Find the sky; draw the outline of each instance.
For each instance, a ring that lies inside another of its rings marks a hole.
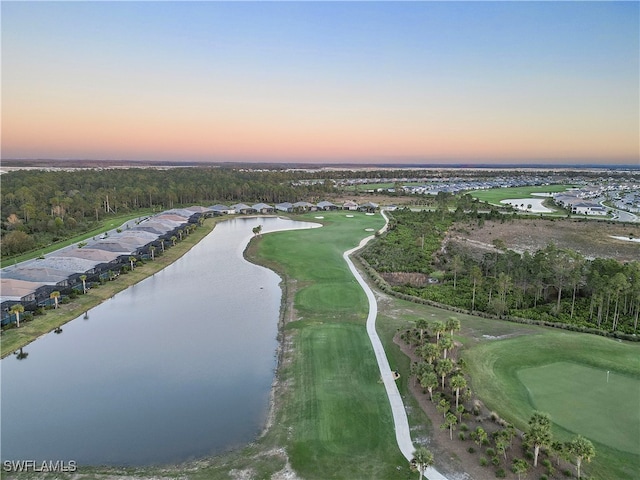
[[[2,158],[188,161],[241,161],[355,163],[550,163],[640,164],[640,3],[636,2],[150,2],[1,2]]]

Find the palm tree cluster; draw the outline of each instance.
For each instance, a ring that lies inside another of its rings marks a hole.
[[[412,346],[419,360],[411,365],[411,374],[415,385],[419,384],[442,416],[441,429],[448,431],[450,440],[454,440],[454,431],[460,427],[459,439],[463,441],[467,439],[467,425],[462,423],[463,419],[479,413],[476,407],[466,408],[473,396],[464,373],[465,367],[464,359],[451,354],[457,348],[452,336],[460,329],[460,321],[454,317],[449,317],[446,322],[438,321],[429,322],[424,319],[417,320],[414,327],[406,331],[402,336],[403,340]],[[524,446],[532,449],[533,467],[537,467],[540,452],[551,449],[560,457],[567,461],[574,460],[578,477],[580,479],[582,460],[589,461],[596,454],[593,445],[580,435],[570,442],[562,443],[552,441],[550,416],[541,412],[534,412],[524,435]],[[468,436],[479,447],[488,447],[486,452],[491,452],[492,462],[496,467],[502,464],[506,466],[509,459],[508,453],[512,448],[518,433],[513,424],[497,419],[494,413],[496,422],[501,427],[490,433],[480,426],[471,431]],[[511,470],[520,478],[527,473],[530,466],[526,459],[512,458]],[[423,473],[419,466],[431,466],[420,459],[430,458],[419,448],[415,454],[414,467]]]

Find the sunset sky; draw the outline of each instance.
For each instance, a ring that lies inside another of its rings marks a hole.
[[[243,161],[409,163],[639,163],[640,135],[640,14],[638,2],[43,2],[1,2],[2,57],[2,158],[109,159],[180,161]]]

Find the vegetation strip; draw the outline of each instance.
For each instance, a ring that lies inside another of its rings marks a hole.
[[[372,344],[384,386],[391,406],[395,429],[396,440],[402,453],[409,462],[414,458],[415,450],[411,439],[409,425],[404,403],[394,379],[384,348],[376,331],[377,303],[373,292],[362,277],[351,260],[350,255],[364,247],[375,236],[369,236],[362,240],[358,246],[345,252],[343,256],[352,273],[365,292],[369,303],[369,311],[366,324],[367,328],[367,333]],[[448,480],[443,475],[432,467],[428,467],[422,472],[432,480]],[[381,232],[386,229],[389,219],[384,215],[386,222]]]

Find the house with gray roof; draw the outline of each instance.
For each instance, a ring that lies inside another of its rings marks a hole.
[[[235,212],[242,214],[249,214],[256,213],[256,212],[251,206],[241,203],[230,206],[235,210]]]
[[[275,205],[275,209],[281,211],[288,212],[292,212],[293,210],[293,204],[289,202],[282,202],[284,203],[279,203]]]
[[[337,210],[338,208],[336,205],[328,201],[322,201],[317,204],[318,211],[319,210],[323,210],[327,211],[332,210]]]
[[[273,213],[274,211],[274,207],[264,203],[258,203],[252,206],[252,207],[257,213],[266,214]]]

